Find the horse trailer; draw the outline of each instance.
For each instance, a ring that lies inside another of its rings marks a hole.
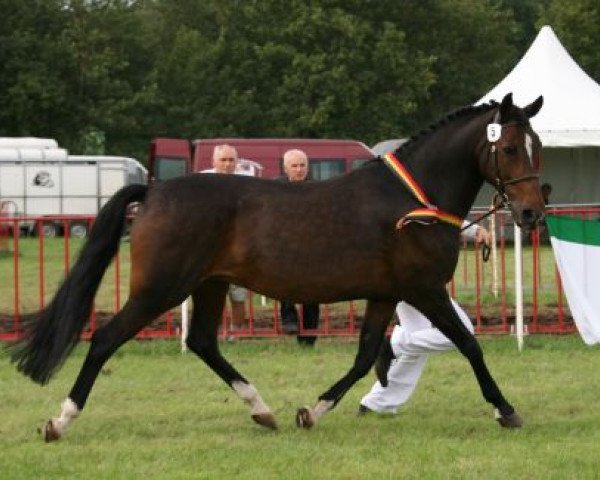
[[[30,146],[23,147],[14,142],[6,142],[10,139],[1,139],[0,144],[0,200],[4,206],[4,215],[19,218],[18,225],[21,234],[36,234],[36,218],[43,217],[41,231],[44,236],[52,237],[61,234],[67,227],[71,236],[80,237],[87,236],[90,220],[117,190],[126,185],[134,183],[147,183],[147,169],[133,158],[114,156],[69,155],[67,150],[38,142]],[[24,139],[27,145],[31,144],[28,139]]]

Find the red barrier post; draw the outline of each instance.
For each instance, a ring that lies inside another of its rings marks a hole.
[[[39,270],[39,300],[40,310],[44,308],[45,304],[45,285],[44,262],[44,237],[42,233],[42,223],[39,218],[36,223],[38,235],[38,246]]]
[[[19,227],[18,222],[14,219],[13,230],[13,258],[14,304],[14,331],[16,336],[18,336],[20,331],[20,309],[19,305],[20,301],[19,280],[19,233]]]
[[[532,270],[532,281],[533,283],[532,288],[533,302],[532,325],[534,332],[538,327],[538,288],[539,284],[538,277],[539,251],[539,228],[537,228],[531,232],[532,254],[532,259],[533,263]]]

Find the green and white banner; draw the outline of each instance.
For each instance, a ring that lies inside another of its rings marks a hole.
[[[562,280],[564,289],[572,316],[580,334],[586,344],[591,345],[600,342],[600,220],[584,220],[560,216],[548,215],[546,220],[556,261]]]

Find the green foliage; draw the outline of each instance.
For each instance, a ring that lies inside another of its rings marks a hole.
[[[0,136],[51,136],[76,154],[90,148],[90,131],[104,132],[106,153],[128,155],[144,160],[152,136],[193,138],[227,136],[291,136],[356,138],[372,145],[381,139],[407,136],[439,118],[448,111],[475,101],[511,69],[544,23],[552,24],[575,58],[595,78],[600,78],[600,61],[596,51],[600,33],[600,10],[593,0],[575,0],[567,3],[551,0],[431,0],[398,2],[394,0],[286,0],[243,1],[235,0],[55,0],[23,2],[0,1]]]
[[[418,104],[416,109],[418,114],[409,126],[413,129],[434,121],[446,112],[476,101],[507,73],[520,54],[515,48],[514,39],[517,26],[509,9],[503,10],[498,3],[493,1],[449,0],[429,0],[418,2],[405,2],[402,8],[390,8],[391,20],[405,34],[410,49],[421,51],[434,59],[431,71],[434,78],[427,100]]]
[[[597,407],[600,385],[592,380],[600,368],[598,348],[585,347],[577,336],[553,337],[528,337],[523,352],[517,352],[514,338],[482,338],[481,343],[489,368],[503,391],[524,418],[525,426],[519,431],[502,430],[492,418],[492,408],[485,403],[466,360],[454,351],[431,357],[412,400],[395,416],[356,416],[357,405],[374,380],[372,373],[357,383],[333,411],[327,414],[311,431],[300,430],[293,424],[296,407],[312,403],[349,368],[356,352],[356,342],[318,340],[315,350],[299,349],[292,338],[282,341],[252,341],[221,345],[223,354],[257,387],[278,418],[279,430],[273,433],[252,423],[248,409],[236,395],[192,353],[181,355],[177,342],[130,342],[111,358],[99,377],[85,410],[58,444],[46,445],[35,431],[49,416],[56,416],[82,364],[87,345],[78,348],[53,381],[43,389],[17,373],[4,354],[0,352],[0,450],[0,469],[3,479],[45,478],[144,479],[379,479],[384,478],[529,479],[597,479],[599,463],[596,449],[600,440],[600,415]]]

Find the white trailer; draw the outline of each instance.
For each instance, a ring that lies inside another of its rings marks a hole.
[[[23,148],[46,149],[55,149],[59,148],[57,141],[52,139],[33,137],[0,137],[0,149],[5,148]]]
[[[34,217],[43,217],[42,232],[44,236],[55,236],[63,233],[64,226],[68,225],[70,235],[80,237],[87,235],[89,224],[89,217],[95,216],[99,210],[117,190],[126,185],[134,183],[147,183],[147,170],[136,160],[129,157],[69,155],[67,151],[61,148],[17,147],[4,147],[0,138],[0,200],[5,206],[5,211],[14,216],[24,217],[19,223],[20,231],[29,234],[36,234],[36,223]]]

